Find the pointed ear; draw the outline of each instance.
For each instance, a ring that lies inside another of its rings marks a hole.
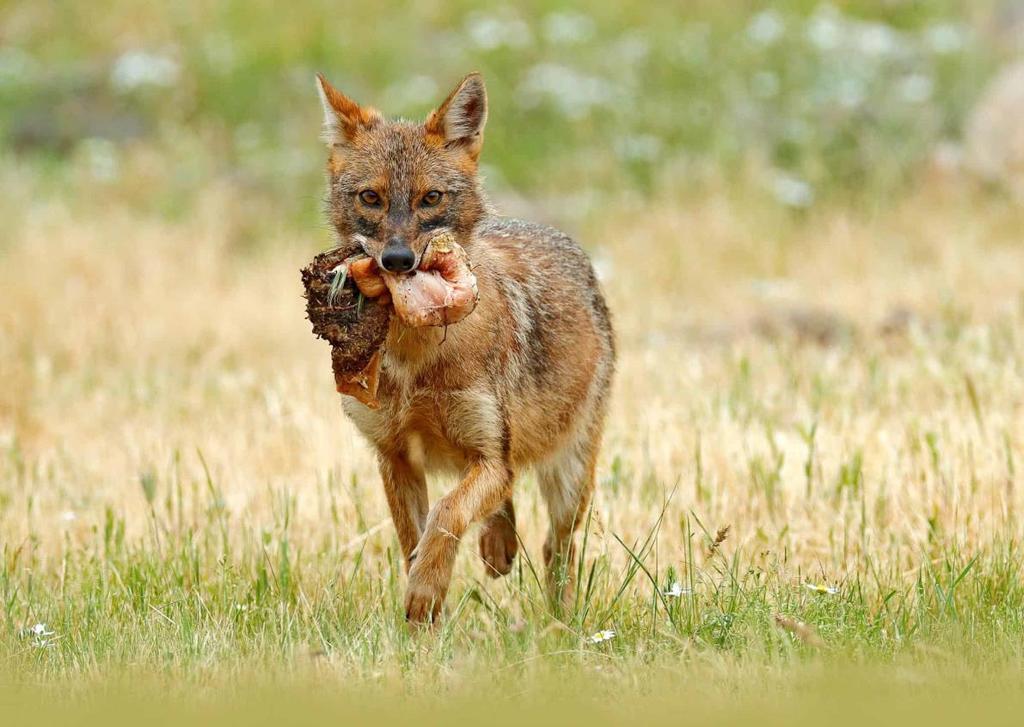
[[[430,113],[425,123],[427,133],[441,138],[446,145],[464,145],[467,151],[473,159],[477,158],[482,147],[484,126],[487,118],[487,101],[486,92],[482,77],[478,72],[468,74],[438,108]]]
[[[381,115],[376,109],[361,106],[331,85],[321,73],[316,75],[318,93],[324,110],[324,124],[323,139],[330,146],[349,143],[362,129],[371,128],[381,120]]]

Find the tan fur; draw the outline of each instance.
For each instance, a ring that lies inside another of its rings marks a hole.
[[[613,336],[607,310],[588,259],[575,243],[554,229],[489,215],[475,171],[488,107],[482,79],[471,73],[422,125],[380,120],[319,79],[329,127],[345,131],[330,139],[328,214],[339,236],[358,240],[377,261],[386,244],[406,245],[419,256],[437,227],[452,231],[467,252],[481,292],[477,308],[464,320],[447,328],[408,328],[394,316],[385,344],[379,391],[380,408],[373,410],[346,396],[343,407],[378,452],[384,489],[408,567],[407,618],[418,623],[435,619],[446,597],[457,547],[472,523],[483,522],[478,548],[489,576],[509,573],[518,548],[512,493],[517,474],[534,467],[552,520],[544,552],[553,596],[563,598],[571,592],[575,533],[589,508],[614,358]],[[429,509],[425,475],[433,471],[459,473],[458,484]],[[444,203],[428,210],[418,201],[426,188],[444,191]],[[370,188],[383,199],[380,205],[360,205],[359,192]]]

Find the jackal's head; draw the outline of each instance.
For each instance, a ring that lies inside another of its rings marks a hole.
[[[321,74],[316,77],[325,116],[324,137],[331,151],[327,166],[329,180],[328,213],[331,223],[343,239],[355,239],[386,271],[405,272],[416,268],[429,240],[443,229],[452,232],[463,245],[469,241],[471,231],[483,213],[484,204],[476,171],[487,113],[486,91],[480,74],[473,73],[465,77],[436,110],[431,112],[424,123],[385,119],[376,109],[361,106],[333,87]]]

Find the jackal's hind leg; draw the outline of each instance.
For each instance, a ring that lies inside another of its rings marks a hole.
[[[511,572],[513,562],[518,550],[518,541],[515,525],[515,517],[512,499],[508,497],[499,509],[489,516],[483,523],[479,539],[480,554],[487,574],[494,578],[506,575]]]
[[[547,583],[552,603],[557,607],[569,605],[573,600],[576,571],[575,533],[587,516],[595,484],[595,471],[599,434],[569,447],[538,472],[541,492],[547,504],[550,520],[550,528],[544,547],[544,557],[547,574]]]

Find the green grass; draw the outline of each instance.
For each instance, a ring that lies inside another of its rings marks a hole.
[[[715,537],[692,515],[679,525],[686,530],[684,553],[658,552],[656,529],[629,541],[614,535],[622,557],[593,556],[585,547],[575,605],[566,611],[553,611],[544,595],[538,566],[527,554],[505,581],[472,581],[450,595],[446,619],[431,633],[411,632],[402,619],[403,576],[393,548],[384,559],[364,560],[359,537],[345,547],[291,544],[288,499],[282,499],[275,527],[258,532],[225,514],[215,483],[210,482],[186,514],[179,511],[181,494],[167,497],[166,510],[154,502],[148,536],[134,545],[124,541],[124,523],[109,509],[102,527],[78,547],[67,546],[52,560],[33,559],[25,545],[5,544],[0,582],[4,613],[0,650],[9,679],[54,682],[94,678],[127,670],[197,681],[209,673],[300,672],[320,659],[351,685],[389,675],[403,678],[413,691],[428,690],[439,675],[474,664],[523,676],[555,666],[591,667],[602,665],[613,673],[694,666],[713,660],[791,668],[811,658],[840,663],[939,663],[978,667],[1019,665],[1024,624],[1024,586],[1018,545],[998,544],[976,551],[957,545],[938,546],[902,563],[877,554],[848,563],[849,577],[826,585],[820,573],[791,568],[785,552],[768,555],[730,549],[728,538],[714,548]],[[779,616],[808,624],[818,638],[779,623]],[[616,632],[612,639],[593,644],[590,637],[604,629]],[[28,627],[42,622],[52,634],[36,635]]]

